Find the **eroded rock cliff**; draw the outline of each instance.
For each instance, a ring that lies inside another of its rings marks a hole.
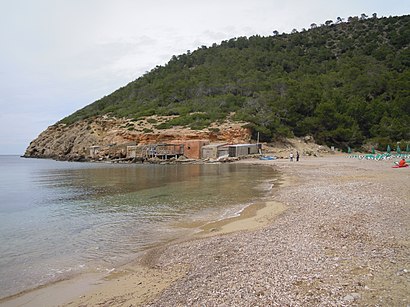
[[[164,117],[160,117],[154,116],[139,120],[133,120],[122,118],[117,118],[105,116],[96,118],[79,121],[71,125],[61,124],[58,123],[49,127],[30,143],[24,155],[25,157],[48,158],[60,160],[74,160],[76,161],[87,160],[91,158],[91,153],[90,149],[94,146],[100,147],[100,154],[112,159],[125,157],[127,145],[138,145],[153,144],[192,140],[208,140],[212,142],[241,143],[245,143],[250,141],[251,133],[249,129],[244,127],[244,123],[236,123],[228,121],[212,125],[208,128],[203,130],[193,130],[181,127],[175,127],[171,129],[160,130],[155,127],[170,118]]]

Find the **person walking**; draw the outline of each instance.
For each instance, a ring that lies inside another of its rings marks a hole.
[[[296,153],[296,160],[298,163],[300,156],[298,150]]]
[[[291,152],[289,158],[290,156],[290,162],[293,162],[293,152]]]

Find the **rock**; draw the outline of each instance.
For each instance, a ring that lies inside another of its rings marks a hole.
[[[309,136],[305,136],[303,139],[305,143],[314,142],[314,138],[313,137],[308,135]]]
[[[397,276],[401,276],[409,272],[408,271],[407,269],[402,269],[400,270],[396,273]]]
[[[94,146],[98,148],[93,156],[94,161],[104,157],[111,159],[125,158],[126,154],[127,146],[132,145],[156,144],[179,141],[198,140],[208,140],[212,142],[239,143],[249,142],[251,135],[250,128],[243,128],[243,123],[233,123],[228,121],[219,125],[220,129],[217,132],[215,129],[193,130],[182,127],[162,130],[156,129],[154,125],[149,123],[151,118],[140,120],[136,122],[130,119],[102,116],[79,121],[69,125],[60,123],[57,123],[49,127],[44,131],[34,140],[30,143],[23,157],[50,158],[60,160],[82,161],[91,158],[90,148]],[[157,123],[165,122],[170,117],[156,118]]]
[[[360,294],[356,293],[351,293],[347,295],[343,298],[343,301],[350,302],[352,302],[361,298]]]

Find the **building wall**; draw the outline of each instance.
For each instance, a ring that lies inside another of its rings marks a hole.
[[[98,146],[94,146],[90,147],[90,157],[93,158],[97,158],[99,153],[100,147]]]
[[[228,146],[225,144],[214,144],[212,145],[207,145],[203,147],[202,148],[202,159],[216,159],[222,156],[227,156],[228,154]]]
[[[259,152],[260,144],[242,144],[238,145],[233,145],[229,146],[229,156],[232,157],[237,157],[255,154],[258,154]]]
[[[222,147],[218,147],[217,156],[218,158],[222,156],[228,156],[229,154],[229,148],[226,146],[220,146]]]
[[[136,156],[137,146],[127,146],[127,158],[135,158]]]
[[[184,156],[190,159],[201,159],[202,157],[202,147],[209,144],[209,140],[191,140],[187,141],[176,141],[175,143],[183,144],[184,146]]]
[[[213,147],[203,147],[202,150],[202,159],[216,159],[217,157],[217,147],[215,146],[211,146]]]

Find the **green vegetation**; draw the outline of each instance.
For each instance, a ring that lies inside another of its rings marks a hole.
[[[153,130],[152,129],[144,128],[143,131],[145,133],[153,133]]]
[[[167,128],[173,126],[186,126],[196,129],[201,129],[216,121],[223,120],[234,111],[234,120],[248,122],[255,135],[259,132],[262,141],[266,141],[283,136],[296,136],[313,135],[319,143],[355,147],[370,139],[389,141],[410,140],[410,15],[386,18],[368,17],[362,13],[361,17],[350,17],[346,23],[339,17],[336,22],[328,21],[322,26],[311,25],[311,29],[279,35],[275,30],[273,36],[265,37],[258,36],[233,38],[210,47],[203,46],[192,52],[173,57],[165,66],[158,66],[148,73],[118,90],[65,118],[62,122],[70,124],[78,120],[105,114],[122,117],[139,118],[154,115],[178,115],[167,122],[158,124],[156,128]]]

